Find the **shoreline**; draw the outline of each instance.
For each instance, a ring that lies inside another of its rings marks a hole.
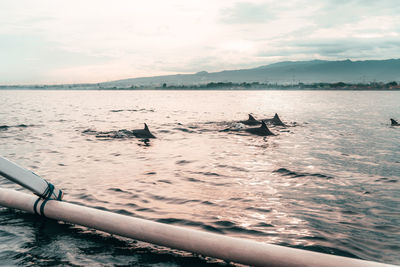
[[[316,82],[312,83],[282,84],[273,83],[245,82],[240,83],[226,82],[211,82],[204,84],[180,85],[168,85],[165,83],[154,85],[135,85],[131,84],[130,86],[116,85],[105,85],[104,83],[88,84],[35,85],[0,85],[0,90],[111,90],[122,91],[145,90],[149,90],[166,91],[170,90],[195,91],[214,91],[218,90],[227,91],[244,91],[281,90],[283,91],[288,90],[337,91],[396,91],[400,90],[400,83],[393,81],[385,83],[381,82],[357,83],[346,83],[342,82],[328,83]]]
[[[384,92],[393,91],[400,91],[400,88],[328,88],[330,89],[322,88],[264,88],[169,88],[163,89],[165,88],[38,88],[21,87],[17,88],[0,88],[0,91],[386,91]]]

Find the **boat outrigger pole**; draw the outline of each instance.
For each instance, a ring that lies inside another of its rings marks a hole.
[[[61,200],[63,196],[62,190],[57,189],[50,183],[33,172],[23,168],[12,162],[0,156],[0,175],[14,182],[31,191],[35,194],[45,199],[54,199]]]
[[[155,222],[73,204],[55,199],[50,199],[37,198],[36,196],[13,190],[0,188],[0,205],[33,213],[37,204],[44,206],[40,215],[53,219],[89,227],[106,232],[163,246],[187,251],[228,261],[253,266],[278,266],[282,267],[307,266],[330,267],[344,266],[351,267],[375,267],[394,266],[380,263],[325,254],[253,241],[232,237]],[[0,174],[6,173],[4,169]],[[20,173],[26,174],[24,170]]]

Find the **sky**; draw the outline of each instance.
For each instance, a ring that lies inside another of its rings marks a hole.
[[[315,59],[332,60],[362,60],[400,58],[400,6],[398,0],[262,0],[243,1],[213,0],[107,0],[0,0],[0,84],[39,84],[94,83],[129,78],[206,71],[211,72],[232,69],[245,69],[282,61],[311,60]]]

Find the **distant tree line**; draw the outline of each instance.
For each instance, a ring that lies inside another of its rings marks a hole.
[[[347,83],[343,82],[327,83],[309,83],[285,84],[271,83],[249,82],[236,83],[232,82],[211,82],[203,84],[185,85],[169,85],[166,83],[162,83],[158,86],[141,85],[111,86],[107,86],[100,84],[76,84],[54,85],[0,85],[0,90],[5,89],[11,89],[56,90],[149,90],[153,89],[160,90],[216,90],[231,90],[252,89],[256,90],[271,89],[279,89],[283,90],[298,89],[323,90],[400,90],[400,84],[395,81],[385,83],[381,82],[359,83]]]
[[[278,89],[323,89],[327,90],[332,89],[348,89],[352,90],[363,89],[400,89],[400,84],[395,81],[385,83],[381,82],[361,83],[347,83],[343,82],[327,83],[308,83],[286,84],[270,83],[248,82],[237,83],[229,82],[212,82],[204,84],[190,85],[168,85],[164,82],[161,87],[156,87],[156,89],[252,89],[250,88],[257,89],[273,88]]]

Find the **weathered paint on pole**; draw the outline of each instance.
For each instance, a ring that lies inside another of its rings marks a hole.
[[[0,175],[20,185],[36,194],[44,197],[48,191],[49,183],[45,180],[36,174],[0,156]],[[62,192],[58,189],[54,188],[54,190],[49,198],[57,199],[59,195],[62,199]]]
[[[250,240],[242,239],[165,224],[113,213],[96,209],[73,204],[62,201],[50,200],[45,206],[44,213],[46,217],[53,219],[80,225],[110,233],[168,247],[187,251],[228,261],[255,266],[283,266],[287,267],[302,266],[335,267],[341,266],[352,267],[374,267],[395,266],[380,263],[349,258],[325,254],[275,245],[267,244]],[[9,189],[0,189],[0,205],[33,213],[33,206],[38,197]]]

